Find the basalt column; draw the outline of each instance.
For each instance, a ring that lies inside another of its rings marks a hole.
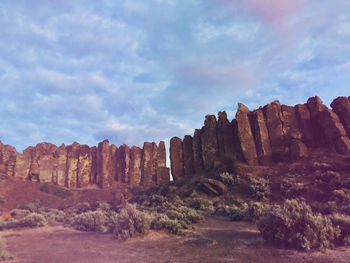
[[[67,146],[67,153],[66,172],[66,177],[65,186],[71,188],[76,188],[77,186],[78,167],[79,151],[80,145],[75,142],[71,145]]]
[[[161,141],[159,144],[157,151],[157,168],[156,172],[157,176],[157,184],[166,184],[170,182],[170,173],[169,168],[166,167],[166,150],[164,141]]]
[[[332,101],[331,106],[333,110],[339,117],[346,131],[348,136],[350,136],[350,101],[345,97],[339,97],[335,99]]]
[[[205,118],[205,122],[202,131],[201,135],[202,151],[203,165],[205,170],[209,170],[213,168],[215,159],[218,155],[217,131],[217,126],[216,119],[215,115],[207,115]]]
[[[170,141],[170,154],[171,166],[171,170],[172,176],[174,180],[178,180],[184,176],[184,169],[183,154],[183,150],[182,141],[181,139],[177,137],[173,137]]]
[[[268,129],[269,136],[272,153],[274,161],[283,161],[289,157],[289,153],[288,142],[284,133],[281,118],[281,107],[279,101],[275,101],[263,107],[263,109],[266,125]]]
[[[290,155],[292,159],[298,159],[302,157],[307,155],[307,149],[306,145],[302,142],[302,133],[300,132],[298,119],[297,118],[295,108],[291,106],[283,105],[281,107],[282,114],[282,118],[283,130],[285,135],[288,142],[289,147]]]
[[[130,154],[130,150],[128,146],[124,144],[123,145],[119,147],[117,155],[118,171],[118,180],[123,183],[129,183],[129,170]]]
[[[220,155],[225,154],[231,155],[235,152],[234,149],[234,144],[233,129],[232,124],[228,121],[226,112],[224,111],[218,113],[217,133],[218,141],[218,145],[219,153]]]
[[[89,180],[90,184],[97,184],[97,148],[98,147],[94,146],[90,148],[90,152],[92,160],[91,169],[90,178]]]
[[[257,165],[258,163],[257,153],[254,138],[252,132],[248,115],[250,112],[248,108],[244,105],[240,103],[238,103],[238,109],[236,115],[237,130],[238,138],[242,154],[246,163],[250,165]]]
[[[295,106],[296,115],[298,120],[299,126],[302,136],[302,141],[309,147],[313,146],[312,145],[313,139],[313,134],[311,120],[310,112],[308,108],[305,104],[299,104]]]
[[[337,114],[332,111],[326,107],[318,97],[315,97],[308,100],[308,104],[310,104],[309,108],[313,108],[318,112],[316,116],[316,120],[319,126],[323,130],[326,142],[330,148],[341,154],[345,154],[350,152],[350,139],[346,136],[346,132]]]
[[[66,178],[66,171],[67,153],[67,149],[65,145],[63,144],[56,150],[55,155],[55,167],[54,172],[55,176],[53,182],[54,180],[54,183],[61,186],[65,186]]]
[[[15,174],[16,176],[21,178],[24,179],[28,179],[29,171],[30,171],[32,155],[32,151],[34,150],[34,147],[29,147],[23,151],[23,154],[18,154],[16,159]],[[5,158],[2,155],[2,161],[3,167],[0,172],[5,174],[3,175],[7,175]],[[64,186],[64,180],[63,182],[62,186],[63,184]],[[64,162],[66,161],[65,159]],[[65,170],[65,165],[64,168]]]
[[[153,147],[152,143],[148,142],[145,142],[143,148],[143,152],[141,168],[141,184],[146,187],[148,187],[152,186],[152,182],[153,158]]]
[[[260,107],[259,109],[252,111],[249,115],[251,123],[251,127],[252,129],[256,147],[258,159],[260,164],[264,165],[271,164],[272,162],[272,153],[268,132],[264,118],[262,109]]]
[[[92,158],[90,148],[88,145],[80,145],[79,150],[78,168],[77,181],[77,186],[78,188],[86,186],[89,184],[90,180],[92,165]]]
[[[141,167],[142,153],[142,149],[138,147],[134,146],[130,149],[129,174],[129,183],[131,186],[135,186],[140,185],[141,181]]]
[[[187,176],[193,175],[194,171],[193,154],[193,141],[192,136],[188,135],[187,134],[184,138],[183,143],[183,147],[184,165],[184,175]]]
[[[195,129],[192,146],[193,148],[193,161],[194,171],[197,173],[203,171],[203,162],[202,155],[201,136],[201,130],[199,129]]]
[[[97,182],[100,188],[107,188],[112,186],[114,182],[114,178],[111,177],[109,173],[110,169],[109,170],[111,158],[111,151],[109,146],[109,142],[108,140],[104,140],[104,141],[99,143],[98,145],[97,152]]]
[[[309,98],[306,104],[310,112],[311,123],[313,136],[313,146],[316,147],[323,147],[327,146],[327,142],[325,137],[324,130],[320,124],[319,123],[318,118],[319,120],[319,115],[323,110],[327,108],[319,97],[316,96],[314,97]]]

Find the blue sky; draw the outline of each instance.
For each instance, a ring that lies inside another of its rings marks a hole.
[[[39,142],[48,141],[56,144],[78,142],[83,144],[94,145],[106,138],[116,145],[124,144],[142,146],[144,141],[168,140],[174,136],[182,137],[203,125],[204,116],[226,110],[231,120],[234,116],[237,103],[241,102],[253,109],[277,99],[282,103],[292,105],[305,102],[309,96],[319,95],[326,105],[335,97],[349,95],[350,75],[350,2],[341,0],[140,0],[70,0],[1,0],[0,5],[0,139],[4,143],[13,145],[20,151]]]

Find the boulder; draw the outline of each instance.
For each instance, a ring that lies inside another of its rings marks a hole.
[[[215,115],[206,115],[204,125],[202,129],[201,136],[202,151],[203,165],[205,170],[209,170],[213,168],[215,159],[218,155],[217,131],[217,129],[216,119]]]
[[[335,99],[332,101],[331,106],[333,110],[339,117],[346,131],[348,136],[350,136],[350,101],[345,97],[339,97]]]
[[[142,149],[136,146],[133,146],[130,150],[129,172],[129,183],[131,186],[135,186],[140,185],[141,181],[141,167],[142,153]]]
[[[229,154],[230,155],[234,154],[234,144],[233,129],[232,125],[227,118],[227,115],[225,111],[218,113],[217,132],[219,155],[225,154]]]
[[[250,112],[248,108],[244,105],[240,103],[238,103],[238,109],[236,114],[237,130],[238,137],[242,154],[247,164],[252,165],[257,165],[258,163],[258,159],[257,154],[254,137],[253,136],[251,127],[248,115],[250,114]]]
[[[281,119],[281,107],[279,102],[277,100],[263,107],[263,111],[269,135],[270,142],[272,153],[273,159],[276,161],[281,161],[286,160],[289,156],[289,151],[287,138],[285,136]]]
[[[308,147],[312,146],[313,138],[313,134],[311,120],[310,112],[308,108],[305,104],[299,104],[295,106],[295,108],[296,116],[298,120],[299,126],[301,133],[302,137],[301,139]]]
[[[184,165],[184,174],[185,176],[189,176],[194,174],[194,170],[193,151],[193,141],[192,136],[188,135],[186,135],[183,140],[183,147]]]
[[[170,141],[170,154],[171,168],[171,172],[172,176],[175,181],[182,178],[184,175],[184,171],[183,152],[182,141],[181,139],[177,137],[173,137]]]
[[[220,181],[213,179],[206,179],[201,183],[200,188],[202,190],[206,193],[210,195],[214,195],[218,196],[223,194],[227,192],[227,186],[223,183]]]
[[[252,111],[249,115],[252,130],[255,141],[256,148],[258,159],[260,164],[265,165],[271,164],[272,162],[272,152],[267,128],[265,122],[263,114],[262,108],[259,108],[259,109]]]
[[[194,172],[197,173],[203,171],[203,162],[202,155],[201,136],[201,130],[199,129],[195,129],[192,143],[193,151],[193,160]]]

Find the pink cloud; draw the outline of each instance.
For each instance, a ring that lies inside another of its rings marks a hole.
[[[238,4],[246,8],[250,12],[261,19],[265,22],[273,24],[280,23],[285,21],[293,15],[299,11],[302,6],[302,3],[306,0],[218,0],[222,3],[228,5],[234,5]]]

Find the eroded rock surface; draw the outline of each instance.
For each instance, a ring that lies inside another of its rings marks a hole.
[[[201,136],[202,156],[204,169],[208,170],[212,168],[213,168],[215,160],[218,155],[217,129],[217,126],[216,119],[215,115],[207,115],[205,118],[205,122],[203,127],[202,130]]]

